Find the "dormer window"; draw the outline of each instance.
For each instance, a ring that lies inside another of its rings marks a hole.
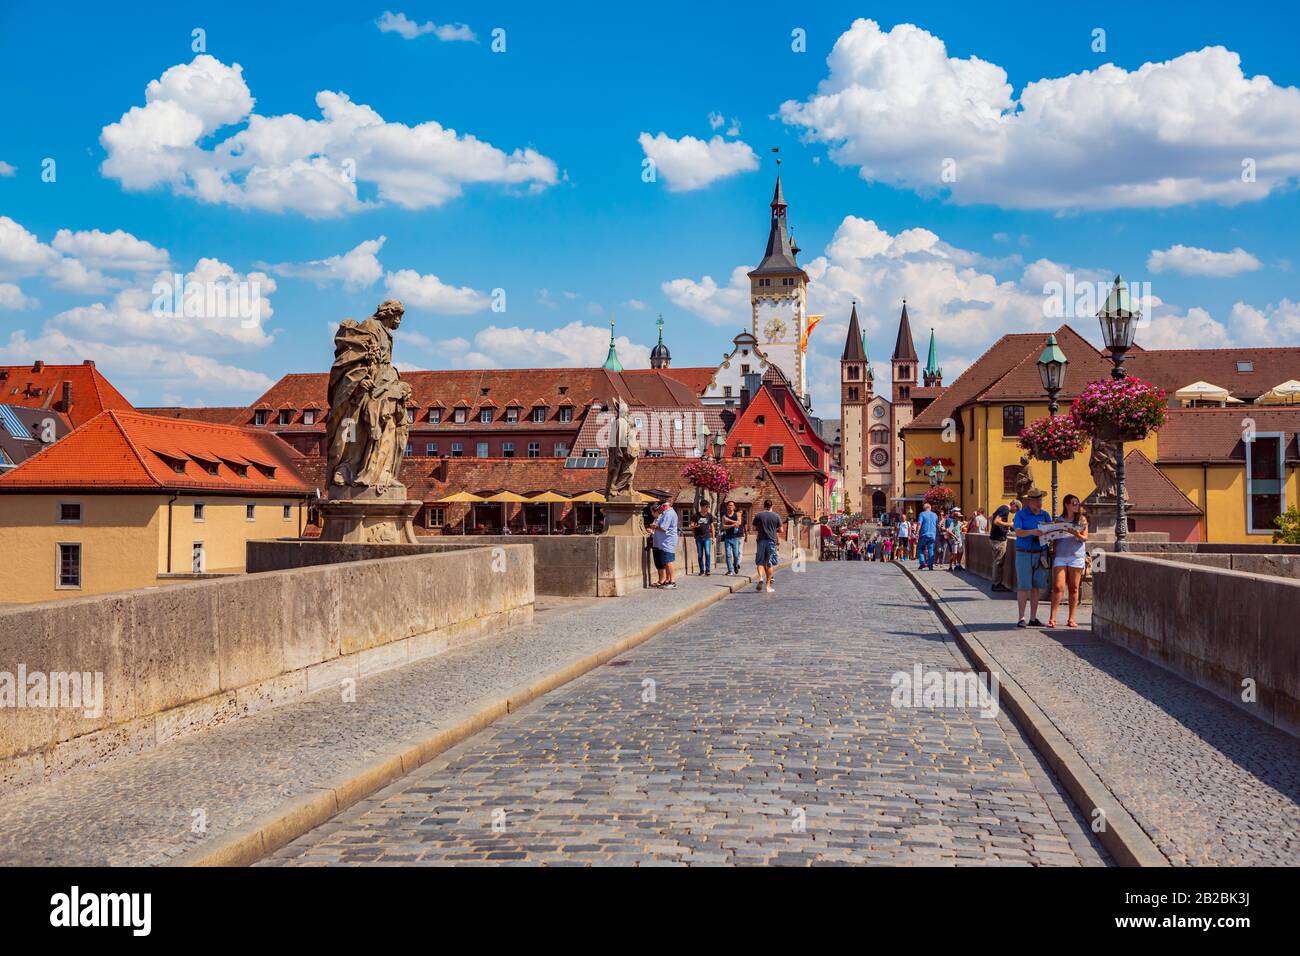
[[[1254,363],[1250,360],[1239,360],[1236,364],[1236,370],[1240,373],[1252,373],[1254,370]]]
[[[315,409],[306,409],[303,414],[303,423],[308,426],[315,425],[317,420],[317,413]]]
[[[492,413],[492,409],[485,407],[480,410],[479,417],[480,424],[491,424],[493,420]]]
[[[516,407],[511,407],[506,409],[505,416],[505,422],[513,424],[519,422],[519,409]]]
[[[559,409],[559,421],[562,423],[570,423],[573,419],[573,408],[570,406],[564,406]]]
[[[454,412],[454,423],[459,424],[465,423],[467,419],[467,410],[463,408],[457,408]]]
[[[289,409],[281,409],[278,414],[278,425],[283,426],[291,425],[293,420],[293,410]]]
[[[268,420],[268,412],[264,409],[257,409],[254,414],[254,425],[259,427],[267,425]]]
[[[540,424],[546,422],[546,408],[542,406],[538,406],[533,409],[532,414],[532,422]]]
[[[428,412],[427,419],[429,423],[436,424],[441,422],[442,418],[442,411],[438,408],[431,408]]]

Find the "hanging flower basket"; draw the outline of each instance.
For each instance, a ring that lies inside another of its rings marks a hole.
[[[1019,446],[1035,459],[1046,462],[1063,462],[1072,459],[1088,443],[1088,435],[1072,417],[1058,415],[1039,418],[1032,422],[1019,433]]]
[[[682,476],[696,488],[724,495],[733,487],[732,479],[726,468],[716,460],[702,457],[691,461],[683,470]]]
[[[1106,441],[1137,441],[1160,429],[1166,421],[1166,394],[1164,390],[1132,375],[1119,380],[1109,379],[1090,382],[1072,405],[1071,416],[1079,428],[1096,439]]]
[[[943,485],[928,488],[923,497],[923,502],[931,505],[932,510],[937,511],[954,506],[956,502],[956,494],[953,488]]]

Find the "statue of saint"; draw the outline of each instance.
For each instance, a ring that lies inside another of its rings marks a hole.
[[[1022,453],[1020,460],[1020,467],[1016,475],[1015,481],[1016,497],[1023,500],[1029,491],[1035,487],[1029,456]]]
[[[1089,468],[1096,488],[1095,495],[1101,498],[1115,498],[1117,489],[1116,469],[1122,446],[1117,442],[1094,437],[1091,446]],[[1127,489],[1124,500],[1128,500]]]
[[[638,430],[629,416],[629,407],[623,399],[619,398],[607,403],[606,412],[614,416],[609,423],[608,455],[606,497],[610,498],[631,496],[632,484],[640,453]]]
[[[328,479],[331,486],[373,489],[381,495],[400,484],[400,471],[409,434],[405,405],[412,392],[410,385],[402,381],[392,361],[393,334],[400,326],[404,311],[402,303],[387,299],[364,323],[344,319],[335,337],[335,358],[329,381],[330,408],[327,425]]]

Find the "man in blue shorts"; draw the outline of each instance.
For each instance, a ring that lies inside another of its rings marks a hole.
[[[780,516],[772,510],[772,501],[766,498],[763,503],[763,510],[755,514],[752,522],[756,532],[756,563],[759,574],[759,580],[756,584],[756,590],[773,593],[772,579],[774,568],[779,562],[779,539],[782,523]]]
[[[653,557],[658,576],[656,587],[666,589],[676,589],[674,564],[679,532],[679,521],[675,511],[666,500],[658,504],[657,514],[654,521],[648,528],[652,536]]]
[[[916,522],[918,570],[923,569],[934,570],[936,540],[938,527],[938,517],[932,509],[931,504],[927,502],[922,504],[922,509]]]
[[[1042,627],[1042,622],[1037,619],[1037,610],[1041,593],[1047,584],[1048,570],[1043,564],[1044,546],[1040,539],[1042,533],[1038,527],[1053,520],[1042,508],[1042,502],[1045,495],[1043,489],[1033,488],[1025,496],[1025,506],[1016,512],[1013,524],[1016,550],[1015,557],[1019,619],[1017,627],[1027,627],[1025,612],[1027,602],[1030,610],[1028,625]]]

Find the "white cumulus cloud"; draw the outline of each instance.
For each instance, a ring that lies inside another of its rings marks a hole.
[[[389,294],[400,300],[409,308],[441,314],[470,314],[487,308],[491,303],[490,297],[484,293],[469,287],[456,287],[445,283],[436,275],[419,273],[408,268],[387,274],[386,285]]]
[[[588,325],[580,321],[574,321],[564,326],[549,330],[529,328],[488,326],[474,335],[472,342],[460,337],[439,342],[439,350],[447,364],[465,367],[491,368],[496,367],[600,367],[607,356],[610,332],[607,326]],[[617,335],[615,344],[621,363],[627,368],[649,367],[650,347]]]
[[[253,112],[254,101],[239,64],[227,65],[203,53],[187,64],[175,65],[146,87],[145,106],[132,107],[120,120],[103,128],[100,139],[108,154],[101,172],[135,191],[162,186],[202,201],[275,212],[292,211],[314,218],[333,217],[386,202],[411,210],[440,205],[460,195],[466,184],[490,183],[537,192],[559,181],[555,162],[530,147],[507,152],[430,120],[413,126],[385,121],[378,112],[338,91],[320,91],[315,97],[321,118],[312,120],[292,113],[269,117]],[[243,122],[244,128],[209,147],[202,143],[222,128]],[[373,198],[358,192],[358,183],[373,191]]]
[[[396,33],[405,39],[410,40],[426,34],[433,34],[441,41],[463,41],[474,42],[477,38],[471,28],[464,24],[449,24],[439,25],[430,21],[420,24],[410,19],[402,12],[394,13],[386,10],[375,22],[380,31]]]
[[[706,141],[688,135],[675,140],[662,131],[654,137],[643,131],[637,139],[645,155],[655,163],[658,174],[662,176],[670,191],[688,191],[702,188],[722,178],[757,169],[758,160],[752,149],[743,141],[733,140],[728,141],[717,135]]]
[[[1231,204],[1262,198],[1300,175],[1300,90],[1274,84],[1267,76],[1246,76],[1238,53],[1211,46],[1129,71],[1108,63],[1094,70],[1029,82],[1016,97],[1003,67],[976,57],[951,57],[941,39],[909,23],[885,32],[872,20],[859,19],[837,40],[827,60],[829,72],[809,98],[782,103],[779,116],[811,142],[825,143],[837,164],[858,167],[861,177],[925,193],[947,190],[957,203],[991,203],[1010,208],[1075,208],[1166,207],[1205,199]]]
[[[1239,247],[1229,252],[1217,252],[1201,248],[1176,244],[1167,249],[1152,251],[1147,261],[1147,269],[1154,273],[1169,271],[1191,276],[1229,277],[1261,268],[1261,264],[1255,256]]]
[[[261,268],[287,277],[308,279],[318,283],[341,282],[348,288],[355,290],[371,286],[383,276],[383,270],[377,255],[387,239],[381,235],[377,239],[364,241],[345,253],[303,263],[260,264]]]

